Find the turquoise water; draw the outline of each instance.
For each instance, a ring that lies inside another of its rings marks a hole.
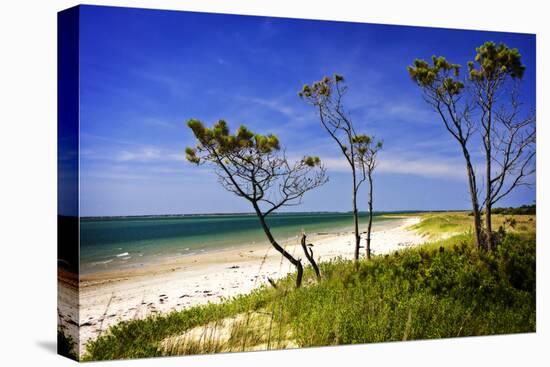
[[[152,261],[161,261],[170,258],[240,246],[267,242],[256,215],[237,214],[230,215],[170,216],[110,218],[90,219],[82,218],[80,222],[80,253],[81,273],[88,273],[106,271],[120,268],[141,266]],[[279,214],[268,217],[268,222],[276,238],[281,242],[296,238],[303,230],[310,235],[348,230],[352,229],[352,215],[348,213],[298,213],[296,214]],[[379,226],[385,224],[390,225],[396,221],[381,216],[374,216],[374,225]],[[362,214],[362,222],[366,225],[366,214]]]

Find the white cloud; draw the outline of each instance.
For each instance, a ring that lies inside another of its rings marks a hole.
[[[144,124],[157,127],[170,128],[172,129],[177,127],[177,123],[172,121],[159,118],[150,117],[148,118],[144,118],[143,121]]]
[[[377,167],[380,172],[395,173],[405,174],[428,177],[459,179],[461,180],[465,178],[465,172],[464,165],[454,161],[450,161],[433,159],[418,159],[414,160],[406,159],[385,159],[380,161],[379,167]]]
[[[390,103],[381,103],[365,107],[365,118],[369,121],[379,121],[394,120],[422,124],[434,124],[439,122],[438,118],[435,113],[428,108],[425,104],[415,103],[407,101],[394,102]]]
[[[157,84],[168,91],[172,96],[180,98],[185,98],[189,96],[192,90],[191,85],[182,77],[176,72],[169,73],[167,70],[163,72],[139,69],[135,69],[130,71],[137,75],[137,76]]]
[[[424,177],[441,178],[461,180],[465,178],[465,172],[464,165],[457,160],[453,160],[426,158],[414,158],[403,156],[398,157],[385,155],[380,157],[378,167],[377,165],[376,172],[412,175]],[[349,166],[345,158],[321,157],[321,160],[329,171],[342,172],[348,172]]]
[[[283,115],[294,118],[299,118],[300,116],[299,112],[294,109],[287,104],[282,103],[274,99],[268,99],[253,97],[237,96],[237,100],[238,99],[244,102],[251,103],[264,107],[268,108]]]
[[[185,156],[183,152],[177,152],[161,150],[161,149],[153,147],[146,147],[131,151],[129,150],[125,150],[121,151],[116,155],[115,160],[119,162],[140,162],[163,161],[185,161]]]

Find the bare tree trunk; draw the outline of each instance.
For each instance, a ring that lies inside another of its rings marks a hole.
[[[355,251],[354,258],[356,261],[359,259],[360,245],[359,222],[358,218],[357,199],[357,192],[356,177],[355,170],[352,170],[353,176],[353,184],[352,201],[352,205],[354,224],[355,247]]]
[[[302,282],[303,274],[303,267],[300,261],[301,260],[298,260],[296,265],[295,265],[297,270],[296,281],[296,288],[300,288]]]
[[[360,244],[359,224],[358,221],[358,211],[356,203],[356,194],[354,191],[353,196],[353,206],[354,226],[355,248],[354,260],[359,260]]]
[[[316,274],[317,280],[320,280],[321,278],[320,270],[314,258],[313,254],[313,250],[306,245],[306,234],[302,234],[301,243],[301,245],[306,257],[312,266]]]
[[[486,196],[485,215],[486,237],[486,242],[485,246],[487,251],[491,251],[493,242],[492,223],[492,217],[491,219],[492,211],[491,203],[492,197],[492,189],[491,162],[492,158],[491,153],[491,149],[490,132],[487,132],[486,153]]]
[[[485,134],[486,168],[486,196],[485,211],[486,241],[485,245],[487,251],[491,251],[493,243],[493,239],[491,213],[492,209],[491,205],[492,199],[492,174],[491,170],[492,154],[491,148],[492,110],[493,101],[492,98],[492,93],[488,93],[487,118]]]
[[[299,288],[301,286],[303,274],[303,267],[300,260],[295,258],[287,251],[281,246],[278,243],[274,238],[265,220],[265,218],[258,207],[257,203],[253,203],[253,206],[259,219],[263,229],[268,239],[272,246],[288,260],[292,264],[296,267],[297,273],[296,284],[296,288]]]
[[[369,170],[368,174],[369,192],[368,206],[369,208],[369,216],[367,232],[366,247],[366,251],[367,259],[371,260],[371,235],[373,215],[373,185],[372,174]]]
[[[476,245],[479,251],[482,247],[483,242],[481,226],[481,215],[478,200],[476,179],[475,178],[475,173],[473,167],[471,163],[471,159],[467,149],[463,144],[463,152],[466,162],[468,178],[469,187],[472,205],[472,209],[474,220],[474,229]]]
[[[276,289],[278,288],[276,283],[272,278],[268,277],[267,278],[267,279],[271,286]]]

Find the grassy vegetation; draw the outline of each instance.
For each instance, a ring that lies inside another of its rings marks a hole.
[[[536,205],[534,204],[532,205],[523,205],[519,207],[497,208],[493,208],[492,213],[496,214],[517,215],[535,215],[536,213]]]
[[[467,233],[473,233],[472,217],[466,212],[437,212],[424,214],[420,223],[416,224],[411,228],[430,239],[438,239],[438,238]],[[493,214],[493,228],[503,227],[506,232],[535,232],[536,219],[535,215],[523,215]],[[511,225],[511,219],[513,219],[513,224]]]
[[[306,269],[304,288],[294,289],[294,276],[290,275],[278,282],[277,288],[265,287],[244,296],[237,297],[218,304],[211,304],[165,315],[122,323],[111,328],[107,334],[88,343],[85,360],[113,359],[265,349],[317,346],[524,332],[535,332],[535,216],[516,218],[515,228],[507,228],[507,234],[493,254],[480,253],[475,250],[468,229],[468,213],[432,213],[424,215],[423,220],[416,228],[430,238],[442,233],[461,233],[451,237],[356,264],[350,261],[340,260],[320,264],[324,279],[318,284],[311,269]],[[495,227],[506,222],[507,216],[496,216]]]
[[[472,219],[465,212],[446,212],[442,213],[430,213],[424,215],[421,222],[411,227],[415,230],[430,239],[440,238],[444,234],[450,235],[468,232],[472,230]]]
[[[75,343],[71,336],[66,335],[60,328],[57,332],[57,350],[60,355],[76,360],[78,359],[75,349]]]

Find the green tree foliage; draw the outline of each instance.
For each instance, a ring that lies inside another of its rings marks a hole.
[[[535,171],[535,111],[523,111],[519,98],[521,81],[526,69],[521,60],[521,55],[517,49],[492,42],[486,42],[477,48],[475,58],[467,64],[469,70],[465,78],[460,75],[460,65],[451,63],[443,57],[433,56],[431,64],[423,60],[415,60],[412,66],[407,67],[409,74],[414,82],[423,90],[425,99],[439,114],[446,128],[460,144],[466,163],[475,224],[479,247],[483,246],[489,250],[494,246],[492,223],[492,207],[519,186],[531,185],[528,179]],[[475,132],[479,132],[485,156],[485,170],[481,187],[478,184],[469,153],[470,136]],[[480,213],[483,206],[485,215],[485,230],[481,233],[481,222]],[[481,204],[479,197],[483,197]]]
[[[322,185],[328,180],[325,169],[322,165],[319,157],[311,156],[306,156],[294,163],[290,163],[281,148],[278,138],[273,134],[265,135],[254,133],[244,126],[240,126],[234,134],[230,133],[228,126],[224,120],[220,120],[210,128],[205,126],[201,121],[192,118],[187,124],[192,131],[197,141],[196,147],[186,147],[186,156],[188,161],[197,165],[210,164],[214,166],[220,182],[225,189],[250,202],[268,239],[274,248],[296,267],[298,273],[296,285],[300,287],[303,269],[300,260],[295,258],[282,247],[273,236],[265,219],[268,215],[281,208],[288,206],[299,205],[305,193]]]
[[[358,212],[357,205],[357,193],[362,183],[367,179],[366,175],[361,175],[361,170],[358,169],[357,164],[360,160],[354,141],[359,139],[350,115],[346,110],[343,103],[345,95],[347,91],[347,87],[343,75],[336,74],[332,77],[325,76],[322,80],[304,85],[297,95],[309,104],[313,106],[318,114],[321,124],[339,148],[349,165],[352,177],[352,210],[354,222],[355,246],[355,260],[359,259],[360,240]]]
[[[497,208],[493,208],[493,214],[515,215],[530,215],[528,214],[535,215],[536,213],[536,205],[534,204],[532,205],[523,205],[519,207]]]
[[[487,246],[489,250],[494,244],[491,214],[493,206],[517,187],[529,184],[527,178],[535,172],[535,113],[530,111],[526,113],[522,110],[519,99],[520,83],[525,71],[525,67],[522,63],[520,52],[501,43],[497,46],[494,42],[487,42],[476,49],[476,55],[474,61],[468,62],[468,78],[470,89],[479,111],[479,130],[481,134],[485,156],[485,197],[484,202],[487,239]]]
[[[469,149],[470,140],[475,130],[475,124],[472,117],[473,104],[469,101],[465,101],[463,97],[465,86],[464,81],[460,74],[460,65],[451,63],[441,56],[432,56],[431,64],[424,60],[418,59],[414,60],[413,65],[408,67],[408,72],[411,78],[423,92],[425,101],[438,113],[444,126],[459,145],[465,162],[474,222],[475,237],[478,248],[483,246],[483,235],[481,225],[481,217],[478,185]]]
[[[498,46],[493,42],[487,42],[476,49],[475,61],[468,62],[469,78],[475,81],[492,81],[501,80],[509,77],[513,79],[521,79],[525,71],[525,67],[521,61],[521,55],[517,48],[510,48],[501,42]]]
[[[414,61],[413,66],[408,67],[409,74],[414,81],[421,87],[431,89],[436,96],[450,100],[452,97],[460,94],[464,87],[464,83],[459,79],[460,71],[460,65],[451,63],[441,56],[438,57],[434,55],[432,58],[432,66],[424,60],[418,59]]]

